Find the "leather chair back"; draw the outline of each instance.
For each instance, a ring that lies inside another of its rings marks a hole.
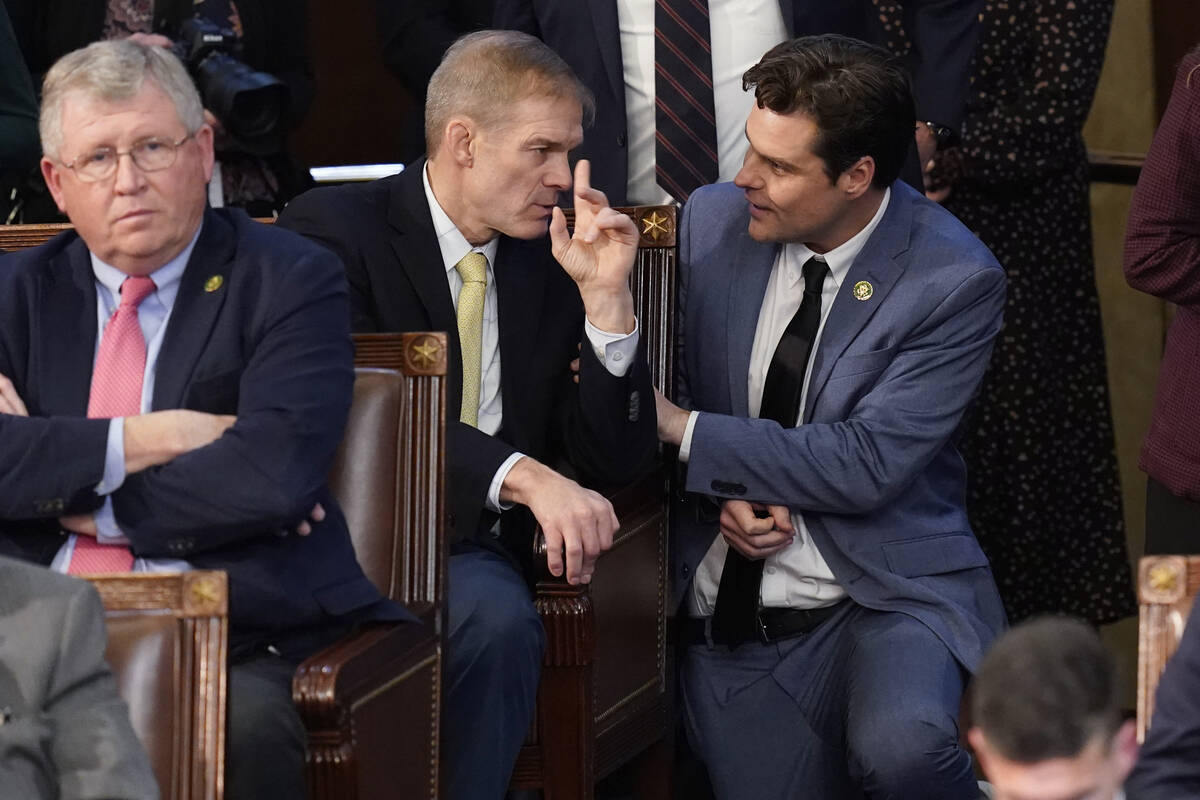
[[[223,571],[194,571],[189,573],[100,575],[87,578],[98,590],[105,608],[109,642],[106,655],[115,676],[120,696],[127,702],[135,731],[146,749],[164,800],[220,800],[223,790],[227,635],[227,584]]]

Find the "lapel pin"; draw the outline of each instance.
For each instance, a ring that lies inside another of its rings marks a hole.
[[[205,292],[210,293],[217,291],[223,284],[223,277],[220,275],[212,275],[206,281],[204,287]]]
[[[870,299],[873,294],[873,287],[871,283],[867,281],[858,281],[853,287],[853,296],[860,301],[865,301]]]

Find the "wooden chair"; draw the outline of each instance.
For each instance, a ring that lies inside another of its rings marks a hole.
[[[164,800],[220,800],[223,793],[224,763],[226,662],[228,633],[227,586],[224,571],[195,571],[185,573],[106,575],[89,577],[104,603],[109,640],[106,656],[113,670],[120,695],[128,704],[133,727],[147,750]]]
[[[593,797],[595,782],[658,744],[654,756],[668,760],[671,723],[666,641],[667,595],[667,499],[665,470],[660,470],[610,496],[621,524],[611,550],[601,556],[591,585],[575,587],[544,571],[537,584],[535,603],[548,635],[534,724],[515,766],[511,788],[540,788],[546,800]],[[676,251],[676,208],[672,206],[645,206],[619,209],[633,218],[641,235],[638,258],[630,281],[653,384],[670,394],[673,357]],[[652,782],[665,783],[668,765],[660,763],[643,774]],[[533,563],[545,566],[545,544],[539,539]],[[638,787],[648,794],[665,793],[663,785]]]
[[[437,797],[442,649],[442,619],[446,561],[443,547],[444,437],[446,345],[445,334],[411,333],[392,335],[398,370],[357,368],[351,417],[329,481],[346,515],[360,565],[383,594],[407,606],[422,620],[420,625],[376,625],[360,630],[304,662],[296,673],[292,692],[309,735],[308,774],[310,797],[332,800]]]
[[[1137,741],[1142,742],[1150,726],[1154,710],[1155,691],[1166,663],[1177,649],[1200,585],[1200,556],[1148,556],[1140,559],[1138,576],[1139,598],[1137,707]]]

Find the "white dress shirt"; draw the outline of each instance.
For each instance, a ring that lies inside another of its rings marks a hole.
[[[155,291],[147,296],[138,307],[138,320],[147,348],[140,408],[141,414],[151,411],[156,374],[157,361],[183,273],[200,234],[199,228],[190,243],[173,259],[148,276],[155,282]],[[129,544],[113,515],[111,494],[123,485],[126,476],[123,429],[124,417],[110,420],[103,477],[94,490],[105,498],[102,507],[94,513],[98,542],[105,544]],[[109,320],[120,303],[120,289],[127,275],[89,252],[97,294],[97,332],[94,360],[98,354],[100,343]],[[182,571],[190,568],[186,562],[175,559],[150,559],[136,558],[131,571]],[[50,568],[64,574],[68,568],[77,536],[73,533],[55,555]]]
[[[458,297],[463,281],[455,266],[464,256],[473,251],[483,254],[487,261],[487,282],[485,294],[481,343],[481,381],[478,415],[478,429],[491,436],[500,429],[503,419],[501,391],[501,363],[500,359],[496,280],[494,265],[500,238],[495,237],[479,247],[473,247],[446,213],[436,198],[430,185],[427,164],[423,174],[423,184],[446,273],[451,297],[457,312]],[[585,332],[596,356],[611,374],[620,377],[626,374],[636,354],[640,334],[636,321],[634,331],[629,334],[603,332],[585,319]],[[490,510],[498,512],[512,506],[500,502],[500,491],[507,474],[524,454],[515,452],[500,465],[491,483],[486,503]]]
[[[742,90],[742,74],[758,62],[766,51],[788,37],[778,0],[709,0],[710,32],[719,181],[731,181],[740,168],[746,151],[744,127],[754,101],[753,93]],[[671,201],[671,195],[657,184],[655,172],[655,141],[654,0],[617,0],[618,20],[624,73],[628,152],[628,200],[635,204],[663,204]]]
[[[799,308],[804,292],[803,266],[813,255],[823,259],[830,269],[821,294],[821,319],[812,352],[816,351],[833,303],[854,261],[882,218],[890,200],[890,189],[886,189],[878,209],[868,224],[847,242],[819,256],[803,244],[791,242],[780,247],[764,296],[758,319],[747,379],[749,411],[751,416],[758,417],[767,374],[774,351],[787,326]],[[845,596],[845,590],[839,585],[808,531],[802,511],[792,510],[790,517],[796,536],[786,548],[766,559],[760,590],[761,603],[765,607],[813,608],[831,605]],[[728,547],[724,538],[718,533],[696,572],[689,600],[692,616],[710,616],[714,606]],[[700,412],[691,412],[680,449],[680,458],[686,461],[690,455],[695,422]],[[814,359],[810,357],[804,379],[797,428],[802,424]]]

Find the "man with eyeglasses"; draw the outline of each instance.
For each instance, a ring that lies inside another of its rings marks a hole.
[[[204,122],[200,99],[180,62],[164,49],[129,41],[106,41],[64,56],[46,76],[40,122],[45,183],[76,229],[0,262],[0,551],[70,573],[223,568],[231,581],[226,798],[303,797],[304,730],[291,699],[291,678],[299,662],[364,621],[405,618],[406,611],[382,598],[357,565],[343,515],[324,484],[350,404],[353,377],[346,284],[339,259],[294,234],[255,223],[240,211],[206,208],[206,185],[213,168],[213,131]]]

